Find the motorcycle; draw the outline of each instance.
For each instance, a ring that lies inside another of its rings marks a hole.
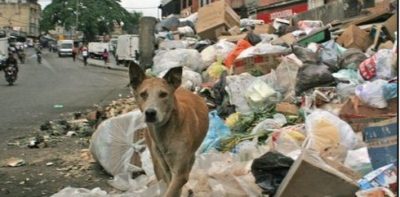
[[[17,70],[15,66],[9,66],[4,69],[6,81],[8,82],[10,86],[13,85],[17,78]]]

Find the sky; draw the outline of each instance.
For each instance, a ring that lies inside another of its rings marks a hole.
[[[158,9],[156,8],[160,5],[161,1],[159,0],[121,0],[121,3],[122,7],[123,7],[129,11],[135,11],[142,12],[144,16],[150,16],[157,17],[157,14],[161,14],[161,11],[157,12]],[[42,8],[43,10],[44,8],[44,7],[51,3],[51,0],[38,0],[39,4],[41,4]]]

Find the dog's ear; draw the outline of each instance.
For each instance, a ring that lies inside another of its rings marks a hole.
[[[131,61],[129,65],[129,72],[130,84],[133,89],[136,90],[137,87],[142,83],[146,76],[144,72],[140,66],[133,61]]]
[[[175,89],[177,89],[181,84],[182,74],[183,70],[182,67],[176,67],[172,68],[167,72],[163,78],[163,79],[167,81],[169,85],[170,85]]]

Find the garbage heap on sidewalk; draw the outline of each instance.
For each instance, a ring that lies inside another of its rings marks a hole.
[[[378,6],[365,10],[364,14],[346,21],[301,20],[295,23],[290,19],[277,19],[270,25],[258,20],[240,19],[224,1],[218,1],[206,6],[187,18],[169,17],[157,24],[159,48],[153,60],[154,64],[148,72],[161,77],[172,67],[184,66],[182,86],[196,92],[205,98],[210,108],[209,116],[210,120],[209,131],[197,154],[197,158],[188,182],[184,187],[183,196],[193,192],[197,196],[299,196],[356,196],[361,197],[374,195],[397,196],[397,139],[398,135],[397,120],[398,97],[397,92],[398,81],[397,38],[397,8]],[[142,130],[145,126],[137,109],[127,113],[104,121],[92,137],[90,150],[96,159],[114,178],[109,184],[124,192],[120,195],[157,196],[165,190],[165,185],[155,180],[149,152],[144,144]],[[97,188],[93,190],[79,190],[82,193],[92,193],[106,196],[107,192]],[[54,196],[66,196],[78,190],[74,188],[66,188]],[[141,176],[131,179],[131,172],[144,172]]]

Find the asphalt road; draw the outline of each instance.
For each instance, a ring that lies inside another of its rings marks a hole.
[[[43,52],[42,64],[36,63],[36,57],[32,49],[28,49],[26,63],[21,65],[18,78],[14,86],[8,86],[3,73],[0,74],[0,145],[3,149],[7,140],[13,137],[19,136],[23,136],[31,132],[33,127],[37,127],[45,121],[60,118],[60,114],[64,114],[70,112],[82,111],[92,107],[96,104],[101,105],[105,104],[121,96],[125,96],[129,94],[129,90],[126,86],[128,82],[128,76],[127,72],[111,70],[83,65],[80,61],[73,62],[71,57],[59,58],[56,53]],[[61,108],[54,107],[61,104]]]

